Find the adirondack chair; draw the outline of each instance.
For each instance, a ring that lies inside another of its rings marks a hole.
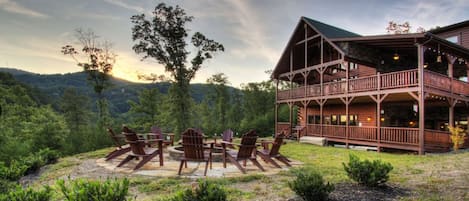
[[[105,160],[107,161],[124,154],[130,151],[131,150],[130,145],[124,143],[123,141],[125,137],[126,136],[121,136],[117,135],[113,132],[112,128],[108,128],[108,133],[113,141],[116,147],[115,150],[114,150],[105,156]]]
[[[236,144],[231,142],[227,142],[223,141],[222,144],[224,156],[223,161],[224,168],[226,168],[226,157],[245,175],[246,171],[241,165],[238,161],[242,161],[245,163],[242,165],[246,166],[246,160],[249,160],[260,169],[263,171],[266,171],[256,159],[256,156],[252,154],[255,153],[256,147],[256,142],[258,137],[254,130],[252,130],[247,133],[243,135],[241,140],[241,144]],[[232,150],[228,150],[227,147],[230,144],[239,147],[238,151]]]
[[[229,142],[231,143],[233,140],[234,132],[230,129],[228,129],[223,132],[221,138],[222,136],[222,141]],[[215,142],[215,146],[220,147],[222,147],[222,143],[221,142],[217,143],[217,138],[215,138],[214,141]],[[226,146],[230,148],[236,148],[231,144],[227,144]]]
[[[191,161],[204,162],[206,163],[205,168],[204,176],[206,176],[209,163],[210,163],[210,169],[212,169],[212,155],[213,143],[210,143],[209,147],[205,146],[204,142],[204,136],[200,133],[193,129],[190,128],[182,133],[182,144],[184,152],[184,156],[181,159],[180,167],[179,168],[178,175],[181,175],[182,168],[184,164],[187,169],[187,161]]]
[[[165,146],[169,145],[174,146],[174,134],[164,134],[159,127],[155,126],[152,126],[151,128],[151,132],[148,136],[149,139],[162,139],[163,141],[163,146]]]
[[[282,167],[276,162],[272,159],[274,158],[287,165],[288,166],[292,166],[288,163],[291,162],[291,161],[279,153],[280,148],[283,143],[283,139],[285,138],[285,133],[281,133],[276,136],[274,142],[262,141],[261,142],[263,149],[261,150],[257,150],[257,155],[259,156],[265,161],[272,164],[273,165],[278,168]],[[271,147],[269,150],[269,145],[271,145]]]
[[[159,155],[159,160],[160,166],[163,166],[163,155],[162,140],[160,139],[147,140],[147,141],[158,142],[158,148],[150,148],[146,147],[146,142],[140,139],[135,132],[126,127],[123,129],[126,140],[126,142],[130,145],[131,151],[127,157],[120,163],[119,163],[117,167],[120,167],[126,163],[133,159],[137,159],[140,157],[143,159],[135,166],[134,171],[140,168],[156,156]]]

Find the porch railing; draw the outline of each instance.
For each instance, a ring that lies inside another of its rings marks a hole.
[[[355,140],[373,141],[376,142],[377,140],[377,127],[366,127],[350,126],[349,129],[349,138]]]
[[[396,143],[401,144],[418,145],[419,143],[419,129],[417,128],[406,128],[386,127],[381,127],[381,142]]]
[[[321,92],[321,84],[310,85],[306,86],[306,91],[303,86],[288,90],[279,91],[276,99],[280,100],[292,99],[308,97],[315,97],[323,95],[329,95],[342,94],[347,92],[352,93],[371,91],[375,91],[378,89],[390,89],[412,87],[418,86],[418,69],[409,70],[380,74],[348,80],[348,87],[347,85],[347,81],[329,82],[323,84],[323,91]],[[449,92],[454,91],[452,92],[460,95],[469,96],[469,83],[449,78],[448,76],[431,71],[425,70],[424,81],[425,86]]]

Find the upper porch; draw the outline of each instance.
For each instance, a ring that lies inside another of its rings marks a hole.
[[[345,80],[328,82],[321,84],[316,84],[296,87],[284,90],[277,91],[277,103],[296,101],[300,101],[304,99],[319,98],[339,98],[345,95],[350,96],[361,96],[388,93],[398,93],[418,91],[419,82],[417,69],[408,70],[386,73],[378,73],[374,75]],[[469,83],[438,73],[428,70],[424,70],[423,81],[424,90],[433,94],[438,94],[446,96],[454,96],[463,101],[469,101]]]

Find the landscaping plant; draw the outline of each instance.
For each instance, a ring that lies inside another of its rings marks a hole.
[[[448,128],[451,134],[450,137],[453,144],[453,149],[454,151],[458,151],[460,146],[461,145],[465,142],[464,141],[466,135],[466,131],[460,127],[453,127],[449,126]]]
[[[359,157],[352,154],[348,157],[350,158],[348,164],[342,163],[345,171],[347,172],[348,177],[362,185],[373,187],[378,186],[385,183],[389,178],[389,173],[394,167],[389,163],[378,160],[369,161],[369,160],[360,161]]]
[[[128,194],[129,182],[127,179],[120,180],[114,179],[116,180],[107,179],[103,182],[99,181],[90,181],[82,179],[78,179],[70,182],[70,183],[67,187],[64,180],[58,180],[57,185],[64,196],[66,201],[125,201]]]
[[[294,171],[295,176],[296,174],[296,179],[288,183],[288,186],[298,195],[305,201],[320,201],[327,200],[329,193],[334,190],[334,185],[329,183],[325,183],[323,178],[321,174],[315,171],[302,168]]]
[[[24,189],[17,185],[16,189],[15,189],[4,194],[0,194],[0,201],[47,201],[51,200],[51,190],[49,186],[45,186],[43,190],[41,190],[37,191],[31,188],[26,188]]]
[[[200,181],[199,180],[198,185],[199,186],[194,189],[186,189],[188,190],[178,192],[175,197],[168,199],[171,201],[226,201],[227,199],[227,194],[224,188],[219,186],[218,184],[212,181],[208,180],[203,180],[205,181]]]

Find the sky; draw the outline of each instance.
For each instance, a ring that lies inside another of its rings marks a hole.
[[[244,83],[268,80],[270,75],[264,72],[274,68],[301,16],[305,16],[332,25],[363,35],[375,35],[386,34],[385,28],[390,20],[402,23],[408,20],[414,32],[419,26],[428,29],[438,26],[445,26],[469,19],[469,0],[352,0],[330,0],[326,1],[308,0],[173,0],[164,2],[173,6],[178,5],[184,9],[188,15],[194,16],[194,20],[188,26],[192,33],[198,31],[224,45],[226,52],[216,53],[214,58],[205,63],[191,83],[205,83],[210,76],[217,73],[225,73],[232,87],[240,87]],[[138,81],[137,74],[164,74],[164,68],[153,59],[141,60],[141,55],[137,55],[132,49],[134,43],[131,38],[131,16],[143,13],[149,16],[159,1],[149,0],[0,0],[0,66],[16,68],[42,74],[48,74],[76,72],[81,70],[72,58],[62,55],[60,51],[62,46],[75,43],[74,32],[77,28],[92,29],[101,39],[114,43],[113,49],[118,56],[113,72],[114,75],[131,81]]]

